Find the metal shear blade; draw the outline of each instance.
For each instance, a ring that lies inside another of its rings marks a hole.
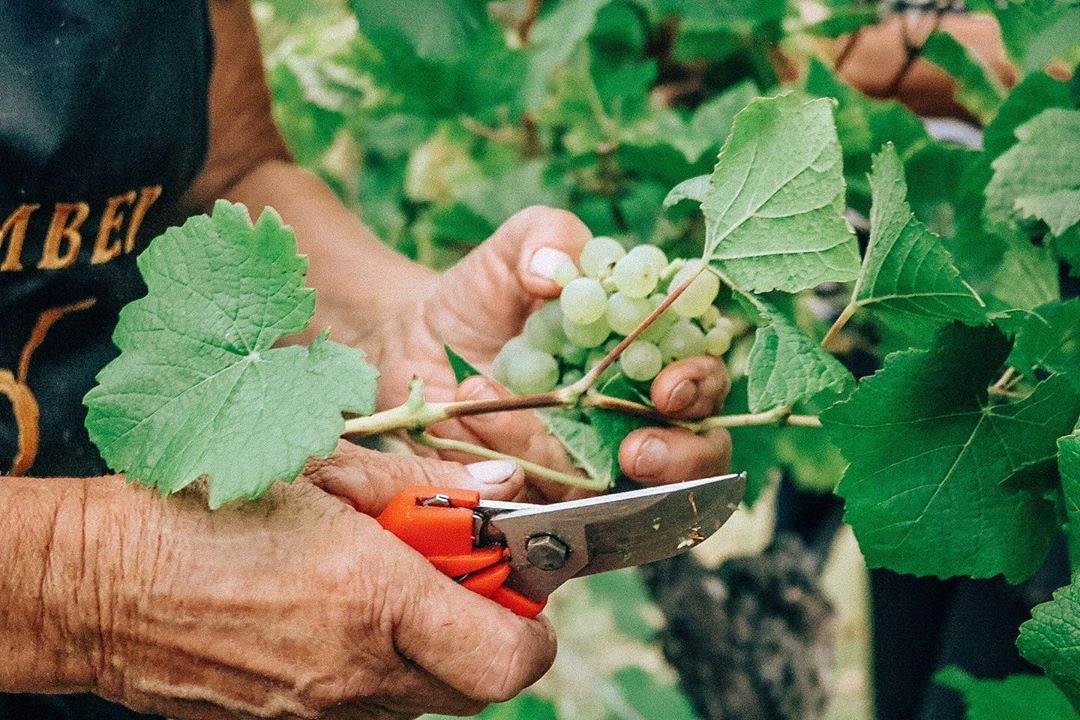
[[[685,551],[706,539],[727,521],[744,495],[746,484],[745,474],[732,474],[548,505],[535,505],[482,501],[476,510],[487,518],[487,532],[496,531],[509,550],[513,569],[506,586],[540,601],[569,578],[653,562]]]

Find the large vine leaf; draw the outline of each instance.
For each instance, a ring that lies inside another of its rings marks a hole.
[[[749,357],[748,386],[749,408],[754,413],[780,405],[792,405],[827,390],[841,394],[855,383],[852,375],[839,361],[803,332],[782,313],[764,305],[768,325],[758,328]]]
[[[591,478],[610,486],[617,474],[617,465],[614,461],[610,449],[596,428],[580,420],[576,412],[565,410],[552,409],[536,411],[548,431],[564,446],[576,466],[580,467]]]
[[[1018,143],[993,161],[994,176],[986,187],[986,213],[992,222],[1008,222],[1016,218],[1034,218],[1045,222],[1053,235],[1059,236],[1080,221],[1080,165],[1075,161],[1080,155],[1080,110],[1049,108],[1015,130]]]
[[[1025,78],[1010,91],[991,122],[984,128],[983,147],[985,152],[992,160],[1010,148],[1016,143],[1015,129],[1049,107],[1068,108],[1072,107],[1068,84],[1052,78],[1044,72],[1035,72]]]
[[[1029,396],[1017,402],[993,404],[985,391],[999,372],[1010,346],[997,329],[950,324],[940,331],[930,349],[898,352],[887,357],[883,368],[862,382],[850,398],[827,409],[821,416],[827,432],[850,463],[837,491],[846,501],[846,516],[870,565],[918,575],[989,577],[1001,573],[1010,581],[1021,581],[1038,567],[1058,528],[1054,506],[1049,501],[1004,483],[1017,469],[1055,455],[1057,438],[1071,431],[1080,407],[1080,398],[1063,378],[1054,376],[1039,384]]]
[[[420,58],[456,59],[463,53],[481,30],[491,23],[487,16],[486,3],[475,0],[351,0],[350,4],[362,31],[369,36],[377,36],[384,33],[405,37]]]
[[[940,242],[912,213],[905,199],[906,191],[902,164],[893,145],[889,143],[874,157],[871,184],[873,198],[870,237],[864,261],[854,287],[851,304],[856,307],[875,306],[886,311],[916,317],[919,321],[932,322],[954,319],[971,324],[986,322],[986,310],[981,298],[961,277],[949,253]]]
[[[1033,607],[1031,619],[1021,625],[1017,644],[1023,657],[1044,669],[1047,675],[1067,696],[1075,709],[1080,713],[1080,574],[1076,574],[1071,584],[1055,591],[1052,600]]]
[[[1027,376],[1033,376],[1036,368],[1052,373],[1058,373],[1066,377],[1080,393],[1080,297],[1064,302],[1054,302],[1041,306],[1026,314],[1017,331],[1015,344],[1009,359],[1009,364]]]
[[[939,66],[952,76],[956,84],[954,95],[956,101],[984,124],[994,117],[1005,95],[1004,89],[994,72],[985,66],[977,56],[947,32],[935,31],[927,39],[922,48],[921,55],[929,61]]]
[[[936,673],[933,679],[939,684],[962,693],[967,706],[966,719],[971,720],[1015,720],[1019,718],[1038,718],[1042,720],[1077,720],[1077,715],[1068,700],[1050,680],[1043,676],[1027,674],[1014,674],[1001,679],[978,679],[955,666],[949,666]]]
[[[811,58],[805,83],[805,91],[816,96],[834,98],[837,104],[835,111],[838,138],[842,148],[844,173],[847,184],[847,202],[851,207],[864,214],[868,212],[870,204],[870,190],[867,180],[871,167],[871,157],[887,141],[894,144],[902,158],[907,161],[934,144],[920,119],[898,101],[872,99],[840,80],[827,65],[815,58]]]
[[[705,256],[740,286],[756,293],[777,290],[796,292],[825,282],[853,280],[858,270],[859,256],[855,237],[841,213],[844,207],[844,186],[840,149],[832,117],[833,101],[788,94],[770,98],[758,98],[737,114],[714,169],[701,207],[706,220]]]
[[[123,308],[113,338],[122,353],[98,374],[98,385],[86,395],[88,432],[111,468],[164,493],[175,492],[203,475],[209,479],[211,508],[241,497],[257,498],[274,482],[295,479],[308,457],[330,455],[344,427],[342,412],[369,413],[374,407],[377,374],[358,351],[329,341],[325,333],[309,346],[272,347],[280,338],[304,330],[314,313],[314,292],[302,284],[308,261],[297,253],[293,232],[268,208],[253,226],[244,207],[219,200],[211,216],[198,216],[156,238],[137,261],[149,294]]]
[[[1024,72],[1032,72],[1044,68],[1053,58],[1065,55],[1075,62],[1080,40],[1080,7],[1070,0],[1008,0],[1002,3],[989,3],[1001,28],[1003,42],[1008,53]]]
[[[1058,439],[1058,467],[1067,521],[1067,531],[1069,552],[1074,572],[1080,571],[1080,428],[1069,435]]]

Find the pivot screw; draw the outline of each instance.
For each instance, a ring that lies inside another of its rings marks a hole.
[[[567,545],[556,536],[549,534],[540,534],[529,538],[526,545],[526,557],[531,565],[545,571],[553,571],[562,568],[568,558],[570,551]]]

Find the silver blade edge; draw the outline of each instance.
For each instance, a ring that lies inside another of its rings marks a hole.
[[[533,599],[541,600],[570,578],[653,562],[688,550],[708,538],[728,520],[745,493],[746,482],[745,473],[717,477],[518,510],[495,516],[492,521],[503,535],[510,552],[513,569],[507,585]],[[536,535],[552,535],[570,549],[565,565],[555,570],[543,570],[530,564],[527,557],[527,542]]]

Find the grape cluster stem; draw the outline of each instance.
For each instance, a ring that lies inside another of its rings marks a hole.
[[[509,460],[519,464],[530,475],[571,486],[597,491],[606,489],[607,485],[587,477],[560,472],[523,459],[467,442],[434,436],[425,430],[433,424],[454,418],[500,412],[557,407],[592,407],[618,411],[642,417],[659,424],[681,427],[696,433],[703,433],[713,429],[785,424],[796,427],[822,427],[819,417],[793,414],[791,406],[781,405],[761,412],[731,415],[717,415],[693,421],[672,419],[643,404],[603,394],[594,387],[604,373],[635,340],[658,319],[702,272],[715,270],[705,263],[701,269],[671,291],[665,299],[576,383],[549,392],[492,399],[440,402],[429,402],[423,399],[422,383],[416,378],[410,385],[409,398],[402,404],[374,414],[346,420],[343,436],[357,438],[405,429],[417,443],[439,450],[456,451],[484,458]],[[722,280],[730,284],[730,279],[718,272]]]

